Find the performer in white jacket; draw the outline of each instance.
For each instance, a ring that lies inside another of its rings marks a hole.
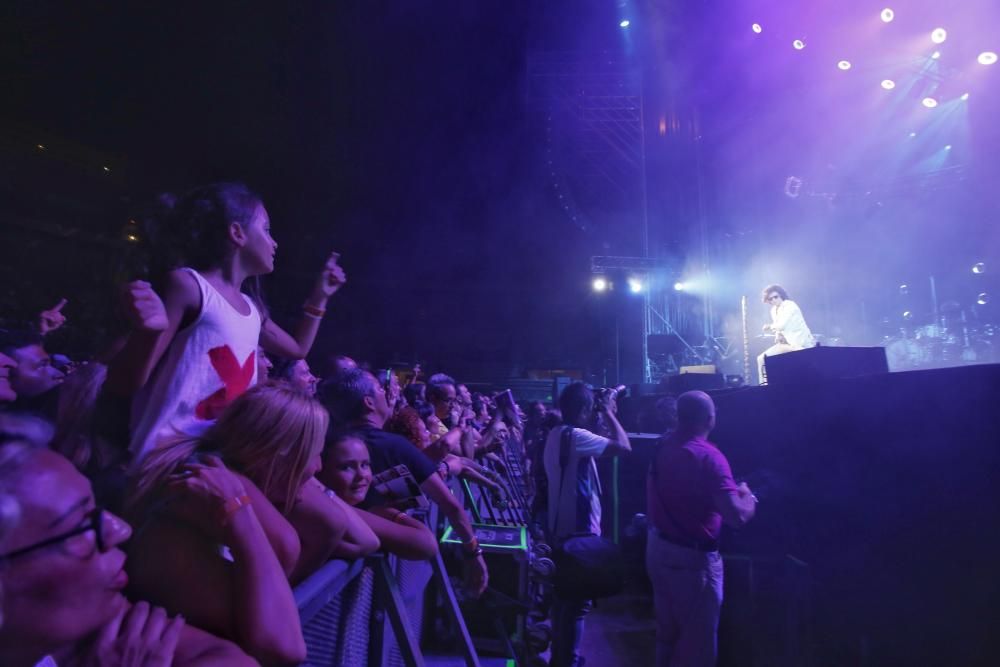
[[[787,291],[779,285],[773,284],[766,287],[761,294],[763,302],[770,305],[771,323],[764,325],[764,331],[774,333],[776,342],[757,357],[759,384],[763,385],[767,384],[765,361],[767,357],[815,346],[816,342],[797,304],[789,298]]]

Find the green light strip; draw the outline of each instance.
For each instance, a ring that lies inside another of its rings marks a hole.
[[[520,544],[516,545],[503,545],[481,542],[481,546],[493,549],[499,549],[518,550],[527,551],[527,545],[526,527],[521,526],[516,528],[520,534]],[[461,540],[455,536],[452,526],[448,524],[439,542],[443,544],[462,544]],[[479,528],[495,529],[500,528],[506,530],[510,527],[503,527],[486,524],[478,524],[474,523],[472,528],[481,527]]]

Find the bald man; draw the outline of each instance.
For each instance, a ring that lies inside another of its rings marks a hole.
[[[682,394],[677,400],[678,428],[664,437],[653,458],[647,482],[647,499],[650,530],[647,547],[647,566],[653,585],[656,616],[656,666],[715,666],[717,655],[717,629],[723,589],[723,563],[717,547],[722,523],[737,527],[746,524],[755,514],[756,498],[745,483],[735,484],[726,456],[706,438],[715,426],[716,411],[712,398],[703,392],[693,391]]]

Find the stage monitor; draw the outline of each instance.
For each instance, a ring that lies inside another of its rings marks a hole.
[[[887,359],[884,347],[832,347],[819,346],[767,357],[766,362],[766,374],[769,385],[780,385],[799,384],[821,380],[846,378],[888,373]]]

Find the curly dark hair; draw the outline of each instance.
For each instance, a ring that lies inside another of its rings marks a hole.
[[[786,290],[781,286],[777,284],[771,284],[764,288],[762,292],[762,299],[763,303],[768,303],[768,296],[772,293],[776,293],[784,300],[788,300],[789,296]]]
[[[422,434],[426,427],[417,409],[410,407],[405,407],[400,410],[387,421],[384,428],[387,431],[395,433],[404,437],[418,447],[421,446]]]

